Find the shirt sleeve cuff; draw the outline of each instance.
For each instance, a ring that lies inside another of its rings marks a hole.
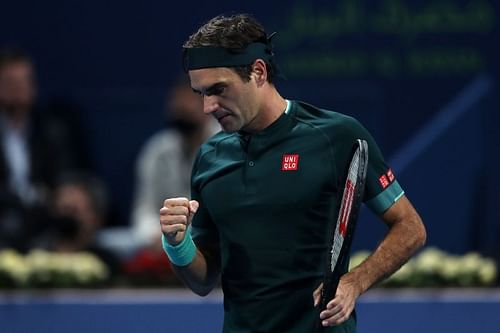
[[[364,203],[376,214],[380,214],[384,212],[389,208],[404,195],[404,191],[396,180],[390,186],[373,198]]]

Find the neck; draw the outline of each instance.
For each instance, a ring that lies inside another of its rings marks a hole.
[[[287,106],[287,102],[278,92],[273,86],[269,86],[269,91],[263,94],[262,99],[262,103],[259,112],[256,117],[252,120],[244,130],[248,132],[257,132],[266,128],[273,123],[282,115],[285,110]]]

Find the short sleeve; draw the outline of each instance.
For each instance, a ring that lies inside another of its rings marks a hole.
[[[377,144],[372,136],[358,121],[353,118],[348,117],[344,129],[346,130],[342,142],[353,142],[346,148],[350,148],[358,138],[366,140],[368,144],[369,159],[366,184],[365,186],[364,201],[367,206],[376,214],[380,214],[384,212],[403,196],[404,192],[396,179],[395,175],[391,168],[386,163],[382,153]]]

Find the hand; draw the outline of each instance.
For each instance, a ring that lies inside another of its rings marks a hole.
[[[168,243],[174,246],[180,243],[185,237],[187,228],[190,224],[193,216],[196,212],[199,206],[198,202],[194,200],[189,201],[187,198],[172,198],[164,201],[164,205],[160,210],[160,219],[161,231],[165,236]]]
[[[328,303],[325,310],[320,313],[320,317],[323,326],[331,326],[338,325],[344,322],[348,319],[354,308],[355,302],[358,296],[357,289],[354,283],[347,280],[344,275],[340,280],[335,297],[331,300]],[[314,307],[320,306],[321,292],[323,287],[322,283],[313,293]]]

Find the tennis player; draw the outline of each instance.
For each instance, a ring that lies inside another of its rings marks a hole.
[[[245,332],[300,333],[311,332],[320,317],[325,332],[356,332],[356,322],[354,308],[356,299],[370,287],[399,268],[425,242],[426,232],[420,217],[407,198],[372,137],[358,121],[345,115],[282,97],[272,82],[278,73],[271,40],[261,24],[249,15],[240,14],[229,16],[217,16],[199,28],[184,44],[184,65],[189,74],[192,88],[203,97],[204,113],[217,119],[224,130],[208,140],[200,149],[193,167],[191,198],[169,198],[159,212],[164,248],[179,277],[197,294],[206,295],[216,286],[220,276],[224,295],[224,332]],[[368,259],[342,277],[336,295],[322,312],[317,310],[329,239],[327,231],[337,219],[339,194],[352,145],[358,138],[368,141],[370,155],[364,202],[389,227],[386,236]]]

